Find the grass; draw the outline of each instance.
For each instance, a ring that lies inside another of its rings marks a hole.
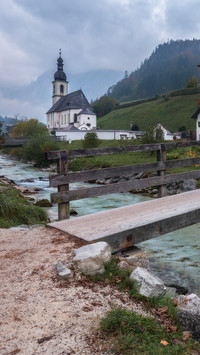
[[[172,132],[177,132],[180,126],[185,126],[187,130],[195,130],[195,120],[191,118],[192,114],[196,111],[197,107],[197,99],[199,99],[199,94],[194,95],[186,95],[182,96],[170,97],[168,101],[166,101],[162,98],[155,101],[150,102],[146,103],[142,103],[139,105],[126,108],[122,108],[114,111],[102,117],[97,119],[97,126],[102,129],[113,129],[115,120],[116,129],[130,129],[130,123],[137,124],[140,130],[146,130],[147,127],[154,126],[158,123],[160,123],[167,129]]]
[[[43,223],[47,222],[47,215],[45,211],[41,208],[37,206],[32,205],[23,197],[20,194],[18,190],[7,188],[9,189],[2,189],[0,195],[0,228],[8,228],[22,224],[32,225],[34,224]]]
[[[130,271],[118,269],[118,259],[113,257],[110,262],[105,265],[105,273],[92,276],[86,276],[91,280],[98,282],[109,283],[116,286],[122,291],[126,292],[134,302],[142,302],[144,307],[151,313],[152,309],[161,315],[156,318],[145,317],[121,308],[112,309],[100,322],[100,339],[102,351],[111,351],[112,354],[121,355],[145,354],[148,355],[163,355],[167,354],[176,355],[191,354],[195,351],[200,351],[200,346],[199,342],[195,342],[191,337],[184,338],[185,334],[180,329],[175,319],[176,309],[172,300],[166,297],[148,298],[140,295],[134,287],[133,282],[129,279]]]
[[[107,348],[105,343],[105,350],[112,350],[114,354],[126,355],[141,354],[152,355],[173,354],[175,355],[192,354],[193,350],[198,348],[194,341],[190,337],[187,341],[183,341],[184,336],[180,331],[175,333],[168,332],[165,327],[163,327],[154,319],[148,317],[144,317],[134,312],[119,308],[111,310],[101,321],[100,327],[101,331],[106,337],[109,347]]]

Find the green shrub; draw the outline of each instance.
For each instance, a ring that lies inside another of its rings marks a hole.
[[[22,150],[22,154],[23,158],[27,161],[32,161],[39,167],[48,166],[51,162],[45,158],[45,153],[52,150],[58,150],[59,148],[59,142],[56,142],[55,140],[48,136],[37,136],[30,141],[25,144]]]
[[[0,194],[0,228],[4,228],[18,225],[23,224],[29,224],[27,225],[35,224],[43,222],[46,222],[48,218],[46,212],[41,208],[37,206],[31,205],[25,198],[20,195],[19,191],[12,189],[3,189]]]
[[[100,141],[97,134],[94,132],[87,132],[85,135],[84,140],[83,138],[82,144],[83,148],[94,148],[99,146],[100,145]]]

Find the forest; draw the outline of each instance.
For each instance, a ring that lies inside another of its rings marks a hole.
[[[166,94],[170,91],[183,88],[185,87],[187,82],[190,78],[195,77],[200,81],[200,70],[197,66],[200,62],[200,40],[194,39],[192,40],[177,40],[175,41],[171,40],[166,43],[158,45],[149,58],[144,60],[144,61],[139,68],[129,74],[125,72],[124,78],[108,89],[107,95],[121,102],[125,102],[154,96],[157,95]]]

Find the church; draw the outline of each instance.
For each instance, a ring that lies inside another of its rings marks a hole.
[[[53,94],[52,97],[52,106],[46,114],[47,116],[47,127],[50,132],[55,131],[62,131],[64,132],[73,130],[74,131],[85,130],[83,131],[89,130],[96,129],[96,115],[93,111],[91,107],[82,90],[78,90],[70,93],[68,93],[68,84],[67,77],[63,69],[63,60],[61,56],[61,52],[60,50],[59,57],[57,60],[57,70],[54,75],[54,80],[52,83]]]

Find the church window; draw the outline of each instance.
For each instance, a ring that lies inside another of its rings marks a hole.
[[[66,113],[64,116],[64,124],[66,124]]]
[[[62,83],[60,86],[60,93],[63,94],[64,92],[64,85]]]
[[[87,123],[87,126],[90,127],[92,125],[89,123]]]
[[[200,120],[198,123],[198,127],[200,127]]]
[[[63,125],[63,114],[61,117],[61,125]]]
[[[53,86],[53,94],[55,94],[55,83]]]
[[[77,123],[77,114],[74,114],[74,123]]]

